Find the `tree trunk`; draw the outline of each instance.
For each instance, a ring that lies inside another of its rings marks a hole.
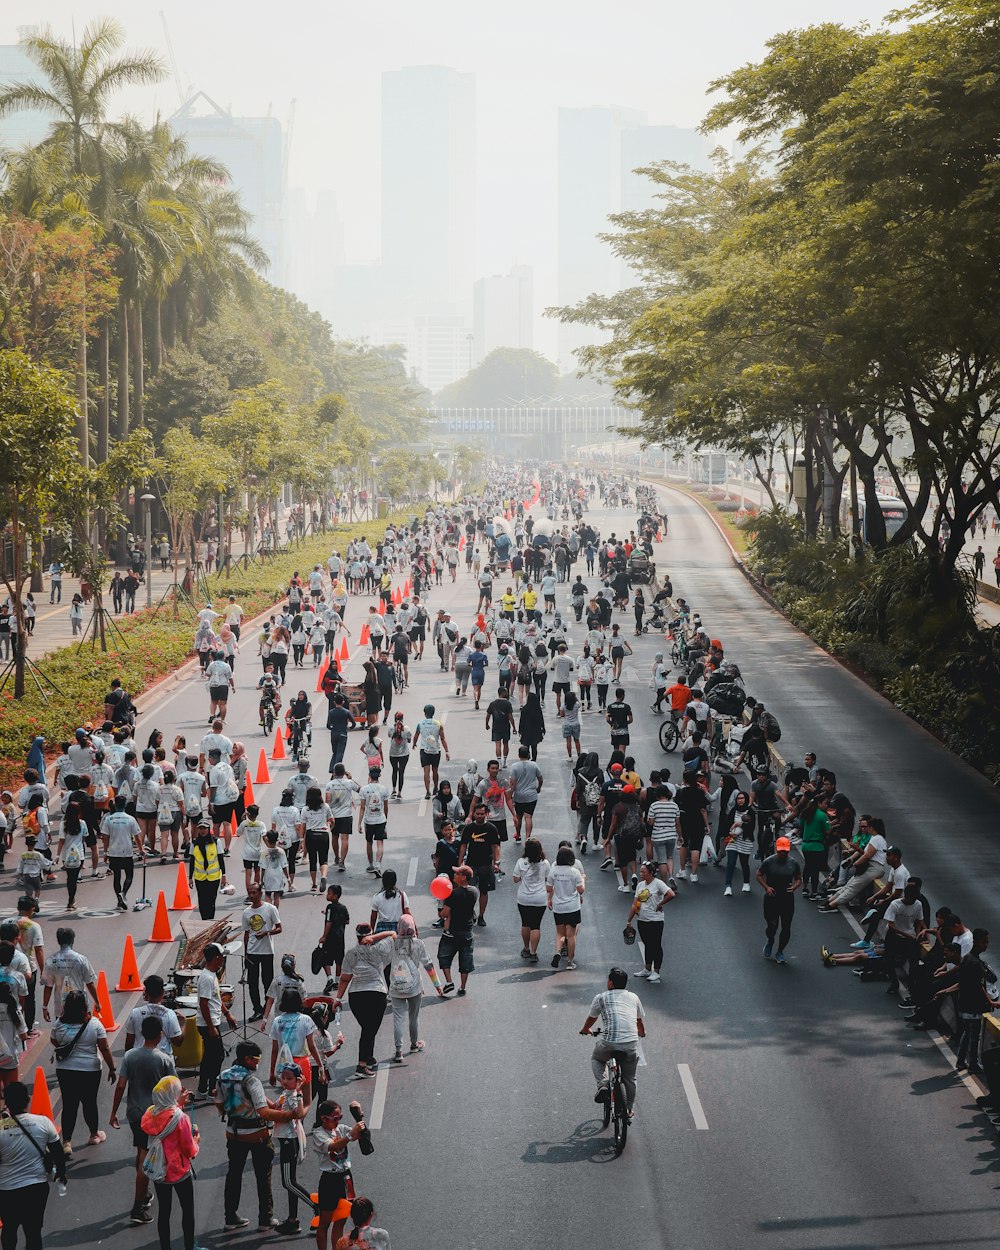
[[[142,303],[137,300],[131,306],[129,312],[129,335],[132,360],[133,392],[133,423],[136,428],[142,427],[144,423],[144,358]]]
[[[167,296],[163,308],[161,325],[162,351],[166,353],[175,346],[176,336],[176,292],[172,289]]]
[[[163,353],[162,342],[162,302],[157,298],[153,298],[150,321],[150,360],[149,373],[151,377],[155,376],[161,366]]]
[[[110,331],[109,320],[106,315],[101,321],[101,327],[97,346],[99,394],[97,405],[97,463],[105,463],[108,457],[109,447],[110,415]]]
[[[89,420],[87,370],[87,345],[86,324],[84,316],[77,339],[76,356],[77,424],[78,445],[81,464],[86,468],[89,464]]]
[[[117,383],[117,437],[121,441],[128,436],[130,424],[129,381],[129,356],[128,305],[124,294],[119,294],[118,305],[118,336],[116,365]]]

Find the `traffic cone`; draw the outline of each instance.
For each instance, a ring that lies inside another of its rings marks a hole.
[[[137,961],[132,935],[128,933],[126,937],[119,980],[116,986],[116,992],[129,992],[139,990],[141,986]]]
[[[55,1118],[51,1099],[44,1069],[38,1065],[35,1072],[29,1109],[31,1114],[44,1116],[54,1122]]]
[[[359,641],[361,645],[368,645],[370,642],[370,633],[367,621],[363,623]]]
[[[256,775],[254,779],[257,784],[269,784],[271,780],[268,767],[266,752],[265,748],[261,748],[260,751]]]
[[[255,797],[252,780],[247,772],[246,783],[244,793],[244,800],[245,806],[255,805]]]
[[[119,1027],[115,1020],[110,998],[106,975],[103,969],[99,972],[97,984],[97,1010],[93,1013],[108,1033],[115,1031]],[[166,909],[165,900],[163,900],[164,918],[166,924]],[[161,891],[160,899],[164,899]]]
[[[393,593],[393,602],[395,606],[399,606],[402,601],[402,594],[399,587],[396,587]]]
[[[286,755],[280,727],[276,727],[274,741],[270,758],[276,761],[285,759]]]
[[[323,688],[323,680],[326,669],[325,665],[320,668],[317,680],[316,689],[315,687],[317,693],[321,692]]]
[[[385,616],[385,601],[380,596],[378,610],[380,615]]]
[[[460,553],[465,548],[466,542],[465,536],[461,534],[459,541],[459,549]]]
[[[231,826],[232,834],[235,838],[238,828],[234,811],[231,816]]]
[[[157,943],[171,942],[174,940],[171,932],[164,891],[160,890],[158,896],[150,941]]]
[[[412,593],[412,581],[408,577],[404,585],[404,597],[408,598]]]
[[[292,736],[292,729],[290,724],[286,724],[284,733],[284,737],[285,741],[290,741]]]
[[[342,639],[341,658],[340,663],[347,662],[350,658],[350,654],[346,637],[346,636]]]
[[[178,864],[178,872],[173,901],[170,910],[175,911],[182,911],[193,910],[194,906],[191,896],[187,874],[183,864]]]

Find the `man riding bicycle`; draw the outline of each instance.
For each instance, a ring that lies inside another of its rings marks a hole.
[[[622,968],[612,967],[609,972],[606,991],[596,995],[590,1006],[588,1017],[580,1030],[581,1037],[589,1035],[594,1024],[600,1019],[601,1033],[592,1052],[592,1067],[598,1086],[594,1101],[602,1104],[610,1099],[610,1090],[607,1082],[606,1065],[613,1054],[617,1057],[625,1090],[629,1116],[631,1120],[636,1090],[639,1039],[645,1036],[644,1011],[638,996],[627,990],[628,975]]]
[[[281,705],[281,700],[279,690],[279,684],[272,665],[268,664],[262,677],[258,680],[257,687],[261,692],[259,707],[259,724],[263,725],[266,707],[270,705],[275,719],[277,718]]]

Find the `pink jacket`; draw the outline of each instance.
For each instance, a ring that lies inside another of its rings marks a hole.
[[[163,1145],[167,1166],[165,1182],[174,1183],[184,1178],[191,1171],[191,1162],[199,1151],[199,1146],[193,1135],[191,1120],[186,1114],[182,1114],[177,1128],[164,1139]],[[142,1115],[141,1128],[151,1138],[163,1130],[166,1126],[172,1114],[170,1107],[157,1112],[151,1107]]]

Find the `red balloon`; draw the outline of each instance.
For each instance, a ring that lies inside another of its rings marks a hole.
[[[430,891],[433,897],[439,901],[443,901],[447,899],[453,891],[453,886],[451,881],[446,874],[440,874],[433,879],[430,885]]]

